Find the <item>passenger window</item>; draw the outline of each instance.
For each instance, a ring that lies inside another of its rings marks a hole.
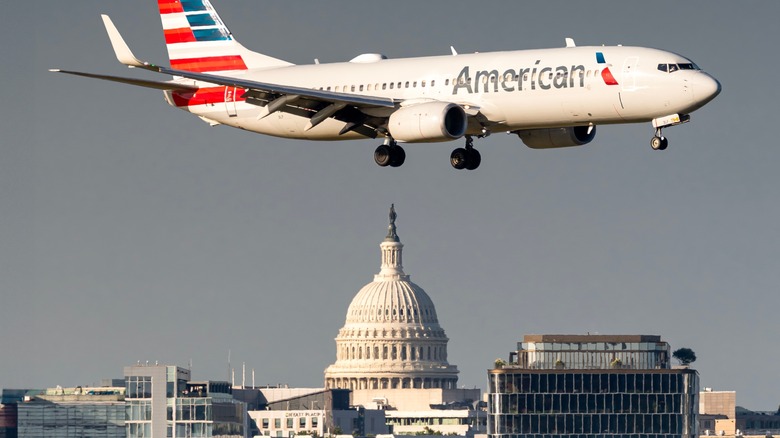
[[[447,79],[445,79],[445,86],[448,86],[449,84],[449,78]]]
[[[359,87],[359,91],[361,91],[361,93],[364,89],[364,85],[360,85]]]
[[[431,82],[430,86],[433,87],[435,86],[435,80],[431,80]]]
[[[389,85],[389,88],[392,89],[394,88],[394,83],[391,82]]]
[[[351,85],[350,89],[351,89],[352,92],[355,92],[355,85]]]
[[[409,88],[410,83],[408,82],[410,81],[406,81],[405,86],[405,88]]]
[[[402,88],[402,82],[398,82],[397,84],[397,88],[400,89]]]
[[[412,87],[415,88],[417,87],[417,81],[414,81]]]
[[[421,87],[425,87],[426,85],[426,81],[424,80],[422,81],[421,82]]]
[[[386,90],[387,86],[387,83],[383,83],[382,86],[382,90]]]
[[[338,92],[340,91],[340,86],[335,86],[335,91]]]
[[[327,91],[331,91],[331,86],[328,86],[327,89]]]

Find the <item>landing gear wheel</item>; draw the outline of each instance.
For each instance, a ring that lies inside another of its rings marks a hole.
[[[471,148],[466,149],[467,155],[466,170],[474,170],[480,166],[481,162],[481,155],[478,150]]]
[[[402,147],[395,145],[390,148],[390,167],[398,167],[402,165],[405,161],[406,155],[404,150]]]
[[[374,153],[374,159],[376,163],[381,167],[385,167],[391,164],[392,160],[391,155],[392,157],[391,148],[389,145],[381,145],[377,147]]]
[[[668,141],[669,140],[664,137],[660,136],[654,136],[651,141],[651,147],[655,150],[665,150],[668,146]]]
[[[468,151],[464,148],[458,148],[453,150],[451,154],[450,161],[453,168],[460,170],[466,168],[468,160]]]

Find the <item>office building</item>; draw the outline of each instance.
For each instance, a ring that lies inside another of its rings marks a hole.
[[[58,387],[49,389],[37,395],[26,395],[24,399],[17,403],[17,425],[19,438],[49,437],[60,438],[125,438],[125,418],[124,387],[86,387],[64,388]]]
[[[250,418],[250,432],[252,436],[288,437],[292,435],[303,435],[326,436],[346,434],[357,436],[374,436],[388,433],[388,428],[385,423],[384,411],[350,406],[350,390],[340,389],[271,387],[260,388],[233,388],[234,397],[243,401],[252,408],[247,412]]]
[[[190,370],[175,366],[151,365],[139,365],[125,367],[124,372],[126,384],[126,434],[127,438],[144,437],[219,437],[242,438],[246,436],[247,425],[246,404],[233,398],[231,385],[227,382],[213,381],[190,381]]]
[[[540,437],[562,436],[584,438],[625,437],[648,438],[697,437],[696,416],[698,405],[698,373],[686,367],[669,368],[670,348],[659,336],[633,335],[530,335],[524,337],[507,361],[497,360],[495,369],[489,370],[488,417],[488,436],[498,438]]]
[[[706,436],[759,436],[763,437],[772,436],[780,436],[780,412],[774,411],[770,412],[752,411],[743,407],[737,406],[737,398],[736,391],[720,391],[705,387],[699,396],[699,426],[700,434]]]

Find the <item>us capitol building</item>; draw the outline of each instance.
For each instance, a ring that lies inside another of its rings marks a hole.
[[[388,233],[381,243],[381,269],[372,282],[364,286],[353,299],[347,311],[345,324],[336,337],[336,361],[325,370],[325,388],[330,389],[352,389],[351,404],[376,409],[387,409],[388,422],[395,425],[396,434],[415,421],[410,418],[441,416],[446,411],[460,410],[464,418],[456,421],[462,425],[475,421],[473,407],[480,400],[480,389],[457,389],[459,369],[447,362],[447,337],[438,320],[434,303],[425,291],[411,280],[403,271],[402,254],[403,246],[397,233],[395,208],[390,206]]]

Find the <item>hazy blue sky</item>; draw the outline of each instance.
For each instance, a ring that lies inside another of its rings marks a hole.
[[[324,369],[335,360],[335,339],[353,295],[379,271],[379,244],[386,232],[388,205],[396,203],[399,234],[405,246],[405,270],[433,299],[449,341],[449,361],[460,368],[460,384],[485,388],[486,372],[496,357],[506,358],[525,333],[659,334],[675,348],[691,347],[697,354],[702,387],[737,391],[738,404],[754,409],[776,409],[780,400],[779,244],[778,54],[780,1],[573,2],[349,1],[213,0],[223,19],[245,46],[297,63],[344,61],[364,52],[381,52],[391,57],[448,54],[450,44],[465,52],[562,46],[569,35],[580,45],[621,44],[663,48],[688,56],[721,81],[724,91],[686,125],[665,130],[671,146],[664,153],[650,150],[651,125],[600,126],[595,142],[583,148],[541,151],[527,149],[517,137],[500,134],[476,142],[484,160],[475,172],[453,171],[447,157],[461,142],[407,146],[407,163],[399,169],[377,167],[371,158],[378,141],[312,143],[267,137],[205,123],[165,104],[160,92],[46,72],[55,67],[164,80],[148,72],[126,70],[115,59],[98,14],[109,13],[137,55],[156,63],[168,62],[154,0],[82,0],[65,2],[3,1],[0,60],[0,387],[75,386],[122,375],[122,366],[145,360],[193,366],[195,379],[226,379],[228,350],[234,366],[256,370],[256,382],[321,387]]]

